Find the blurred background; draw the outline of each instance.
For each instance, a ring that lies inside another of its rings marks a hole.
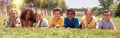
[[[58,8],[62,9],[62,10],[64,14],[66,9],[71,9],[71,8],[75,10],[77,15],[79,16],[83,15],[85,9],[88,8],[93,8],[95,16],[101,16],[101,14],[104,9],[108,9],[111,10],[113,18],[114,17],[120,17],[120,0],[0,0],[0,16],[5,15],[6,15],[8,14],[8,10],[11,8],[16,8],[19,14],[21,14],[21,10],[23,9],[30,8],[34,10],[39,9],[43,12],[45,12],[43,13],[47,16],[51,16],[51,13],[53,9]]]

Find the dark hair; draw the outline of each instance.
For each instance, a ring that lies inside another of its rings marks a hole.
[[[104,13],[110,13],[111,16],[111,11],[107,9],[105,10],[104,10],[102,14],[104,15]]]
[[[86,9],[85,10],[85,14],[88,10],[92,11],[93,14],[93,9],[89,8],[88,8]]]
[[[54,12],[59,11],[62,17],[63,13],[62,15],[62,10],[60,9],[54,9],[53,12],[54,15]]]
[[[30,19],[29,17],[30,21],[34,21],[34,14],[33,10],[29,9],[26,9],[22,11],[22,15],[21,13],[20,19],[25,20],[25,17],[28,11],[30,11]]]
[[[67,11],[67,15],[70,11],[71,12],[74,14],[75,17],[75,11],[72,9],[68,9]]]

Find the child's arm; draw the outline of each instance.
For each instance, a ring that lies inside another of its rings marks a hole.
[[[116,27],[113,27],[113,30],[117,30]]]
[[[19,23],[17,23],[15,22],[17,21],[13,21],[14,28],[15,27],[21,27],[20,21]]]
[[[101,18],[98,23],[98,29],[102,29],[102,25],[103,23]]]
[[[14,21],[9,21],[11,22],[7,23],[7,27],[12,27],[13,24],[11,23]]]
[[[12,20],[13,22],[14,27],[21,27],[20,20],[21,19],[15,18]]]
[[[64,21],[64,27],[67,28],[67,22],[65,18]]]
[[[79,24],[79,22],[77,18],[75,21],[75,28],[78,28]]]
[[[93,27],[93,29],[96,29],[96,22]]]
[[[17,28],[17,24],[15,20],[12,21],[12,22],[15,28],[16,26]]]
[[[38,21],[35,26],[37,29],[39,27],[40,21]]]
[[[85,25],[82,21],[81,26],[82,24],[82,29],[85,29]]]
[[[113,30],[117,30],[113,21],[111,19],[112,28]]]
[[[98,26],[98,29],[102,29],[102,26]]]
[[[7,27],[10,27],[15,26],[15,18],[10,18],[10,20],[8,21],[10,21],[7,25]]]
[[[49,28],[50,27],[48,22],[49,21],[45,19],[45,26]]]
[[[64,19],[62,19],[60,26],[63,27],[64,25]]]

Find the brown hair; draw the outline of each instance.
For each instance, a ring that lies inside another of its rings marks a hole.
[[[105,10],[104,10],[102,14],[104,15],[104,13],[110,13],[111,16],[111,11],[107,9]]]
[[[72,12],[75,17],[75,11],[72,9],[68,9],[67,11],[67,15],[69,12]]]
[[[29,20],[32,21],[34,21],[34,14],[33,10],[29,9],[26,9],[22,11],[22,15],[21,13],[20,19],[25,20],[25,15],[26,15],[29,10],[30,12],[30,16]]]
[[[53,12],[54,15],[54,12],[59,11],[62,17],[63,13],[62,15],[62,10],[60,9],[54,9]]]

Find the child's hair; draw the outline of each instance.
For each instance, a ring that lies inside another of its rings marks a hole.
[[[53,10],[53,15],[54,13],[54,12],[59,11],[61,16],[63,15],[62,12],[62,10],[57,8]]]
[[[25,17],[28,11],[30,12],[30,21],[34,21],[34,14],[33,10],[29,9],[26,9],[22,11],[22,15],[21,13],[20,19],[25,20]]]
[[[9,14],[13,11],[17,12],[16,13],[16,18],[18,18],[18,13],[16,9],[14,8],[12,8],[10,9],[8,14]]]
[[[111,11],[107,9],[105,10],[104,10],[102,14],[104,15],[104,13],[110,13],[111,16]]]
[[[35,15],[38,13],[40,13],[42,16],[44,16],[44,13],[42,13],[42,11],[39,10],[36,10]],[[36,16],[35,17],[36,17]]]
[[[84,10],[86,11],[84,13],[85,15],[88,10],[92,11],[92,15],[93,13],[93,9],[92,8],[88,8]]]
[[[75,11],[72,9],[68,9],[67,11],[67,15],[69,12],[73,12],[72,13],[75,17]]]
[[[10,14],[12,12],[10,11],[15,11],[17,15],[18,13],[15,8],[11,8],[9,11]]]

